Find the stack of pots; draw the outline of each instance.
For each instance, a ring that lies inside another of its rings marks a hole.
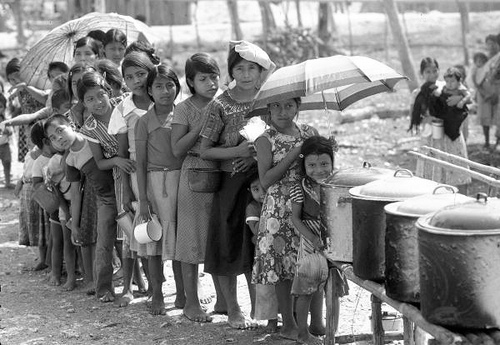
[[[418,229],[420,282],[421,292],[421,311],[424,318],[429,322],[451,327],[480,328],[500,327],[500,202],[497,198],[488,200],[485,195],[478,196],[477,200],[469,203],[446,207],[432,214],[419,218],[416,224]]]
[[[401,201],[424,194],[431,194],[438,184],[433,181],[416,177],[408,170],[402,169],[395,171],[393,176],[368,183],[362,186],[352,188],[348,191],[352,197],[353,254],[353,271],[359,278],[380,282],[384,282],[385,266],[385,241],[386,215],[383,207],[391,202]]]
[[[362,185],[394,174],[394,170],[372,167],[370,163],[364,162],[361,168],[352,168],[340,169],[322,183],[321,188],[321,221],[323,226],[327,231],[329,240],[325,255],[331,260],[336,261],[353,262],[352,217],[352,199],[348,191],[350,188]]]
[[[447,206],[473,201],[474,199],[458,193],[456,188],[448,185],[438,185],[430,195],[424,195],[393,203],[387,204],[384,208],[386,215],[385,254],[386,261],[385,268],[385,286],[387,296],[400,301],[414,303],[420,303],[420,286],[418,258],[419,258],[416,222],[418,218]]]

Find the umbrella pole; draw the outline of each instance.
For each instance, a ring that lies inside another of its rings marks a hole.
[[[322,90],[321,92],[325,114],[327,117],[327,122],[328,139],[331,143],[333,152],[337,152],[338,150],[338,145],[331,127],[332,127],[331,120],[331,116],[329,116],[329,111],[327,105],[326,99]]]

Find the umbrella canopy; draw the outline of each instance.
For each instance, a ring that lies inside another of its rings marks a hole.
[[[151,29],[151,28],[144,23],[131,17],[114,13],[102,13],[94,12],[85,15],[81,18],[69,21],[57,27],[52,30],[31,48],[21,62],[21,76],[28,85],[34,86],[40,89],[46,89],[50,87],[50,83],[47,77],[47,71],[49,63],[55,61],[62,61],[71,66],[73,58],[74,45],[78,39],[84,37],[92,30],[101,30],[105,32],[113,28],[122,30],[126,35],[129,43],[138,40],[146,41],[152,44],[159,40]]]
[[[392,90],[396,83],[407,78],[388,66],[371,58],[359,56],[348,56],[339,55],[330,57],[308,60],[302,63],[281,68],[271,75],[263,85],[255,97],[252,107],[253,111],[248,114],[248,116],[260,115],[270,103],[286,99],[301,97],[302,101],[301,110],[327,109],[341,110],[361,99],[379,93]]]

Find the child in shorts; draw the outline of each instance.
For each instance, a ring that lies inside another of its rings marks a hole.
[[[278,326],[278,321],[277,317],[278,311],[278,304],[274,285],[255,284],[255,292],[256,296],[254,300],[254,305],[252,305],[252,310],[251,317],[260,320],[269,320],[266,329],[271,332],[277,332]],[[258,174],[256,174],[251,180],[249,188],[252,198],[245,211],[245,222],[249,227],[253,234],[251,242],[256,243],[256,238],[259,226],[260,215],[265,194],[265,191],[260,182]]]

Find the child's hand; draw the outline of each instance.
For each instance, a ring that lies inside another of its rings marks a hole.
[[[247,157],[245,158],[238,158],[234,159],[232,163],[233,171],[234,173],[239,172],[245,172],[249,170],[255,163],[256,162],[254,158],[252,157]]]
[[[142,200],[144,201],[139,201],[139,208],[138,222],[141,223],[148,222],[151,218],[149,210],[149,201],[147,200]]]
[[[435,95],[433,96],[439,97],[441,95],[441,91],[439,89],[435,89],[432,93],[432,95]]]
[[[74,224],[72,224],[71,229],[71,242],[76,246],[81,246],[82,244],[80,240],[80,236],[81,232],[80,228]]]
[[[255,146],[251,143],[245,140],[237,146],[237,157],[245,158],[249,157],[253,157],[256,153]]]
[[[13,86],[9,89],[9,93],[11,94],[11,97],[14,97],[18,95],[20,91],[25,90],[27,85],[25,82],[22,82]]]
[[[14,191],[14,195],[18,198],[19,198],[21,190],[22,190],[23,183],[21,179],[16,183],[16,185]]]
[[[135,161],[121,157],[115,157],[115,165],[122,170],[128,174],[135,172],[136,168],[136,164]]]
[[[319,251],[323,251],[325,248],[323,242],[320,237],[316,236],[312,244],[313,244],[314,248]]]

